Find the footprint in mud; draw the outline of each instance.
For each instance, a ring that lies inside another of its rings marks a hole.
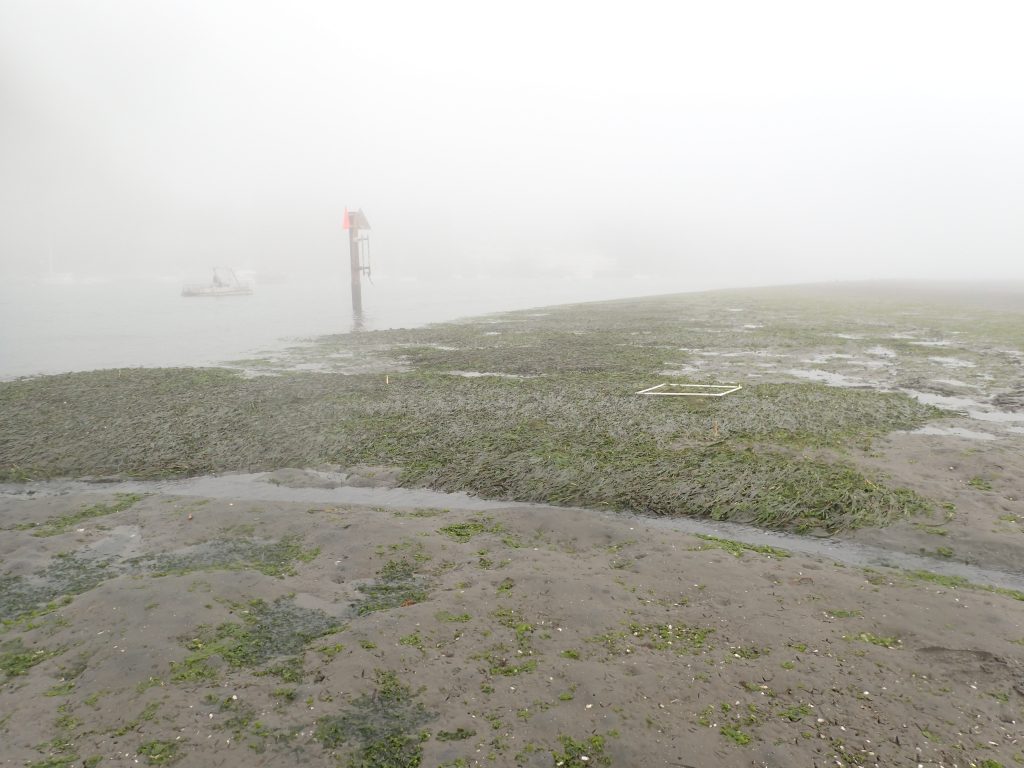
[[[1014,685],[1015,690],[1024,695],[1024,668],[1018,663],[1012,663],[1008,660],[990,652],[974,649],[957,649],[938,646],[926,646],[915,651],[930,667],[941,669],[944,676],[957,678],[973,683],[980,676],[988,676],[1002,681],[1008,678],[1016,681]]]

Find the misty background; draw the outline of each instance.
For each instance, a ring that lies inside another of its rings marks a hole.
[[[224,265],[289,279],[288,302],[243,311],[265,319],[252,338],[348,329],[348,237],[341,225],[344,207],[362,208],[370,219],[374,286],[363,289],[367,312],[381,327],[535,304],[727,287],[832,280],[902,278],[1024,280],[1024,116],[1022,6],[1012,2],[471,3],[92,0],[0,0],[0,325],[0,375],[54,367],[9,364],[27,345],[51,344],[93,316],[100,335],[137,324],[152,302],[118,303],[126,291],[88,294],[88,285],[150,281],[167,299],[164,318],[189,312],[182,335],[228,321],[236,309],[183,309],[179,283]],[[33,288],[45,273],[66,275],[68,286]],[[411,311],[417,299],[431,304],[430,311]]]

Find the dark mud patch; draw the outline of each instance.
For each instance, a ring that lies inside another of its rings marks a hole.
[[[425,601],[429,596],[429,582],[422,576],[417,573],[415,563],[406,558],[388,561],[378,572],[375,579],[357,586],[357,590],[364,596],[353,604],[352,610],[359,616],[400,607],[406,607]]]
[[[55,536],[65,533],[89,520],[113,515],[131,508],[144,497],[140,494],[117,494],[114,501],[108,504],[102,502],[87,506],[76,512],[48,519],[41,524],[27,523],[16,526],[15,530],[29,530],[34,536],[43,537]]]
[[[179,663],[172,663],[172,682],[213,681],[220,676],[211,662],[217,656],[232,669],[258,667],[275,658],[293,656],[289,662],[266,669],[263,674],[273,674],[288,682],[301,682],[303,675],[302,659],[298,657],[313,640],[344,630],[344,623],[321,610],[305,608],[296,604],[293,598],[283,597],[269,603],[259,599],[233,607],[243,621],[222,623],[216,627],[200,626],[194,637],[187,639],[186,648],[192,653]]]
[[[333,753],[348,751],[348,766],[419,766],[422,759],[422,744],[430,735],[417,730],[438,716],[418,701],[410,688],[399,680],[394,671],[378,669],[374,671],[375,689],[354,699],[342,713],[317,719],[315,737],[325,749]]]
[[[42,569],[29,575],[0,576],[0,621],[6,624],[31,615],[37,612],[56,609],[58,602],[90,590],[107,580],[117,577],[121,572],[116,560],[75,553],[58,554]]]
[[[179,575],[195,571],[210,570],[255,570],[269,576],[282,577],[295,574],[295,564],[299,562],[310,562],[319,552],[319,548],[303,549],[301,537],[286,536],[277,541],[267,541],[255,539],[226,539],[209,541],[175,552],[151,554],[127,560],[128,571],[158,576],[175,574]]]
[[[63,649],[57,650],[42,648],[30,648],[25,646],[22,639],[18,637],[0,644],[0,671],[8,678],[27,674],[31,668],[63,652]]]
[[[303,548],[302,541],[298,536],[286,536],[274,542],[254,539],[230,539],[209,541],[170,552],[159,552],[128,558],[122,556],[102,554],[104,541],[96,548],[57,554],[42,568],[27,574],[0,576],[0,620],[6,625],[36,614],[52,611],[75,596],[91,590],[105,582],[123,576],[154,576],[179,575],[200,571],[253,570],[269,576],[282,577],[295,574],[295,563],[311,561],[320,550]]]

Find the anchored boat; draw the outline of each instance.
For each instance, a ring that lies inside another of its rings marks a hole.
[[[185,297],[229,296],[250,295],[254,292],[251,283],[239,280],[233,269],[220,267],[214,269],[212,282],[208,284],[187,284],[183,286],[181,295]]]

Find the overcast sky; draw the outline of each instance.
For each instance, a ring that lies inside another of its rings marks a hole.
[[[309,269],[347,258],[343,207],[363,207],[371,223],[376,270],[388,276],[535,274],[555,279],[615,274],[664,276],[665,289],[837,279],[908,277],[1024,279],[1024,6],[1017,2],[513,2],[255,2],[251,0],[0,0],[0,270],[42,271],[51,249],[61,270],[180,272],[217,263],[273,271]]]

